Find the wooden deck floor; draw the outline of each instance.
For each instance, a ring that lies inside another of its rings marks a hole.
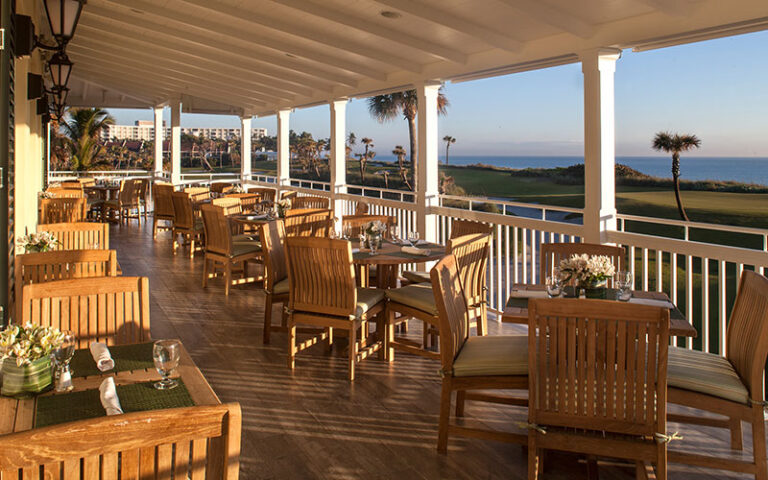
[[[174,257],[170,245],[170,233],[164,232],[153,242],[150,229],[133,221],[130,226],[113,226],[110,237],[125,275],[149,276],[151,293],[151,333],[154,338],[172,337],[181,339],[223,402],[239,401],[243,410],[242,479],[466,479],[527,479],[526,455],[521,446],[468,439],[451,438],[448,456],[435,453],[440,382],[437,362],[399,353],[391,366],[373,358],[362,361],[353,384],[347,382],[344,353],[338,350],[328,354],[322,345],[298,356],[294,374],[286,366],[287,335],[274,333],[271,345],[264,346],[261,339],[264,298],[258,285],[237,286],[225,299],[222,280],[213,280],[207,289],[201,288],[202,256],[190,260],[183,250]],[[727,431],[670,424],[669,431],[679,431],[686,438],[673,446],[677,449],[714,451],[730,456]],[[526,412],[523,408],[467,404],[467,424],[483,423],[501,429],[521,431],[517,425],[525,420]],[[585,478],[587,469],[577,456],[552,453],[545,458],[545,479]],[[671,463],[671,479],[750,478],[730,473],[706,471]],[[634,469],[607,461],[600,463],[600,476],[605,479],[634,479]],[[518,327],[491,323],[491,334],[514,332]],[[750,452],[749,427],[745,426],[745,451]],[[419,334],[418,326],[414,325],[411,332]]]

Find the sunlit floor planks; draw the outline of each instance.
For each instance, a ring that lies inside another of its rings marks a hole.
[[[150,277],[152,337],[179,337],[222,400],[240,402],[243,409],[243,437],[240,478],[249,479],[520,479],[527,478],[525,451],[520,446],[460,438],[450,439],[448,455],[438,455],[435,450],[440,381],[437,362],[399,353],[391,366],[375,358],[362,361],[353,384],[346,380],[346,359],[342,351],[344,340],[330,355],[322,345],[299,355],[295,372],[291,374],[286,365],[287,335],[273,332],[271,345],[261,344],[264,297],[258,285],[234,286],[228,299],[223,295],[223,280],[212,280],[206,290],[201,287],[202,253],[191,261],[183,248],[174,257],[169,232],[161,232],[153,242],[150,229],[134,220],[127,226],[112,226],[110,237],[125,275],[141,275]],[[728,447],[728,433],[717,429],[670,424],[669,431],[679,431],[686,437],[673,445],[674,449],[715,451],[723,455],[734,455]],[[517,430],[526,417],[525,409],[469,403],[466,412],[468,423],[480,423],[502,429]],[[577,456],[552,453],[545,456],[545,479],[586,478],[586,467]],[[746,478],[750,476],[670,464],[671,479],[701,479]],[[607,461],[600,464],[601,479],[634,479],[634,468]],[[490,322],[491,334],[522,332],[519,327]],[[745,452],[751,452],[750,429],[744,424]],[[410,329],[417,338],[421,329],[414,321]],[[273,318],[279,318],[280,306],[275,307]]]

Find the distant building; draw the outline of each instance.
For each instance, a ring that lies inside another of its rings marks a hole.
[[[154,121],[139,120],[133,125],[110,125],[100,132],[101,141],[122,140],[133,140],[154,141]],[[240,138],[240,128],[211,128],[189,127],[181,127],[181,134],[214,139],[231,140]],[[267,135],[267,128],[252,128],[251,135],[252,139],[258,139]],[[163,139],[170,138],[171,130],[163,121]]]

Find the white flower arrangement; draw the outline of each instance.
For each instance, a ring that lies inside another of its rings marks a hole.
[[[244,188],[240,185],[236,185],[231,188],[231,193],[245,193],[245,192]]]
[[[48,199],[55,198],[56,196],[54,193],[46,191],[42,191],[38,193],[38,198],[41,199]]]
[[[381,221],[378,220],[369,222],[365,226],[365,232],[369,235],[383,235],[387,229],[387,225]]]
[[[57,238],[48,232],[44,231],[43,232],[33,233],[22,236],[17,242],[19,246],[24,248],[25,252],[45,252],[60,244]]]
[[[575,279],[577,283],[581,285],[599,283],[613,276],[615,272],[615,268],[611,260],[608,256],[590,256],[586,254],[580,255],[573,255],[569,258],[561,261],[559,267],[562,277],[565,282]]]
[[[30,323],[23,326],[10,325],[0,332],[0,360],[4,361],[7,358],[14,358],[17,366],[27,365],[34,361],[49,355],[62,344],[63,334],[57,329],[51,326],[37,326]]]
[[[292,205],[291,200],[286,198],[287,199],[282,199],[276,202],[275,206],[279,217],[284,217],[286,211],[291,209]]]

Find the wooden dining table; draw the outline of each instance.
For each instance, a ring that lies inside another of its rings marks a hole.
[[[426,255],[417,255],[401,252],[402,245],[385,239],[375,255],[368,249],[361,249],[359,240],[354,238],[351,242],[353,250],[353,263],[359,267],[360,273],[360,282],[362,287],[370,286],[369,275],[371,266],[376,266],[376,287],[385,289],[397,287],[398,266],[402,265],[423,263],[442,259],[445,255],[445,246],[432,243],[417,244],[417,248],[430,252]]]
[[[502,322],[509,323],[514,323],[527,324],[528,320],[528,311],[527,304],[528,298],[511,296],[508,300],[502,315]],[[675,306],[670,312],[670,335],[695,338],[698,334],[694,326],[687,320],[682,312]],[[666,301],[670,301],[667,295],[663,292],[645,291],[633,291],[633,298]],[[523,292],[528,291],[545,293],[545,286],[536,284],[514,284],[512,291]]]
[[[63,406],[77,395],[91,390],[97,398],[99,385],[107,376],[113,376],[118,390],[123,386],[128,386],[153,388],[147,385],[162,378],[152,365],[151,343],[147,344],[119,346],[109,347],[117,365],[115,372],[100,373],[94,366],[85,367],[90,352],[86,349],[78,350],[72,364],[74,389],[69,392],[58,392],[50,391],[37,396],[26,398],[0,397],[0,435],[29,430],[35,427],[40,419],[36,418],[40,401],[46,404],[45,417],[55,419],[59,415],[64,419],[73,412],[55,410],[58,401]],[[218,397],[182,345],[179,365],[170,377],[180,379],[194,405],[217,405],[221,403]],[[185,393],[178,390],[181,386],[165,391],[157,391],[156,396]],[[78,376],[77,368],[74,364],[76,359],[80,359],[80,371],[89,370],[90,374],[85,376]],[[137,351],[150,357],[144,361],[135,361]],[[132,351],[132,360],[121,359],[121,349],[128,357],[128,348]],[[126,403],[123,402],[123,408],[127,413]],[[122,370],[121,365],[132,368]],[[60,423],[56,421],[47,424]]]

